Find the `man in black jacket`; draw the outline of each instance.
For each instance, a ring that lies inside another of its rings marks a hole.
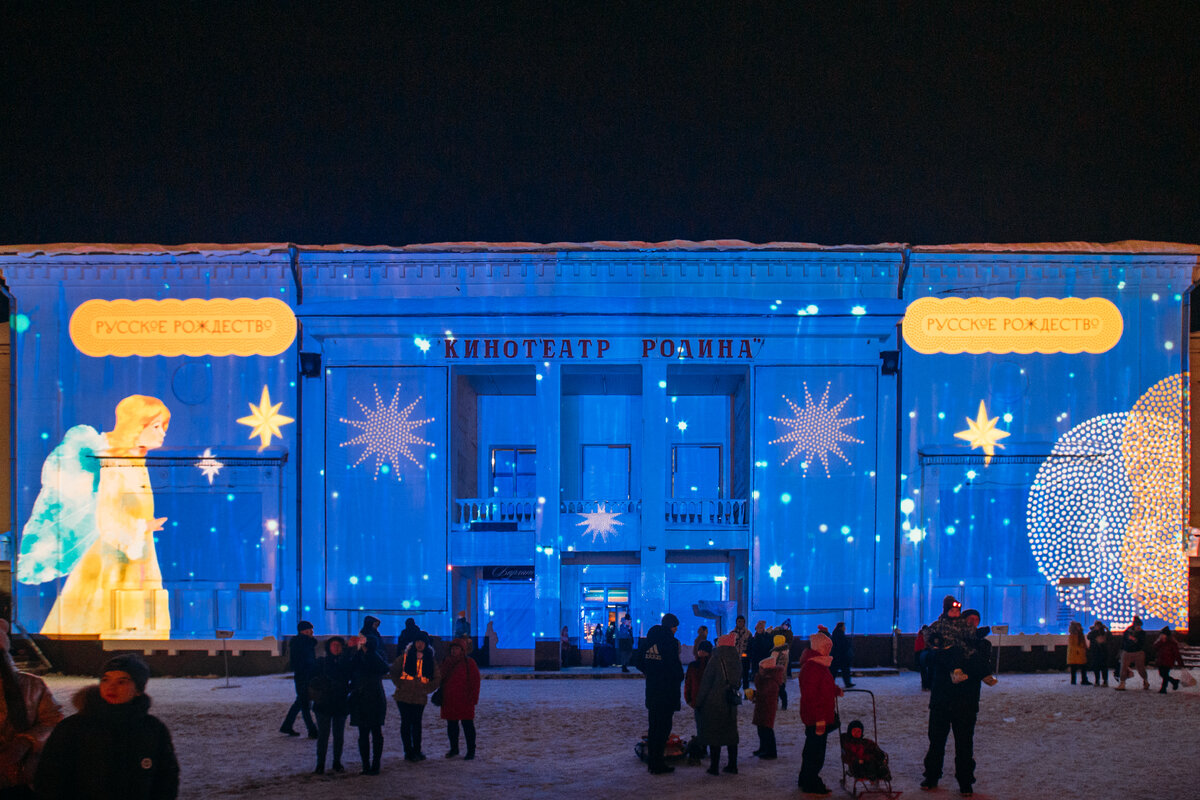
[[[292,638],[289,644],[289,655],[290,667],[294,674],[295,698],[280,729],[281,733],[291,736],[299,736],[293,727],[297,715],[301,714],[310,739],[317,739],[317,730],[310,711],[311,705],[308,688],[316,662],[315,652],[317,644],[312,623],[301,620],[297,626],[297,635]]]
[[[924,763],[924,779],[919,786],[923,790],[935,790],[942,774],[947,737],[953,732],[955,743],[955,775],[962,796],[972,796],[976,763],[974,759],[973,739],[979,707],[981,682],[991,673],[991,644],[986,638],[989,629],[976,629],[981,616],[978,611],[970,610],[960,613],[959,601],[947,596],[944,615],[931,626],[934,644],[930,651],[932,662],[932,680],[928,729],[929,747]]]
[[[649,718],[647,742],[647,759],[649,772],[656,775],[671,773],[675,769],[666,764],[664,757],[666,744],[671,732],[674,712],[680,710],[680,686],[684,677],[680,656],[680,644],[674,635],[680,622],[675,615],[668,613],[662,617],[661,624],[650,627],[642,648],[637,655],[636,667],[645,675],[645,702]]]

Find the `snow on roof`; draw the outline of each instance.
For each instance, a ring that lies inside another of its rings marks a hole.
[[[444,242],[397,246],[344,244],[302,245],[287,243],[254,243],[234,244],[194,243],[175,245],[96,243],[61,243],[30,245],[0,245],[0,254],[22,257],[91,255],[179,256],[192,254],[205,256],[250,255],[266,256],[285,252],[292,247],[304,252],[455,253],[682,251],[827,251],[832,252],[899,251],[908,248],[917,253],[1053,253],[1171,255],[1200,255],[1200,244],[1129,240],[1107,243],[1074,242],[913,245],[898,243],[823,245],[812,243],[784,242],[752,243],[734,238],[702,241],[672,240],[659,242],[615,241],[533,243],[529,242]]]

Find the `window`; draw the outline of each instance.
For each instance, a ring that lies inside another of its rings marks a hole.
[[[721,475],[721,445],[707,445],[677,444],[672,446],[672,477],[671,496],[675,499],[685,499],[696,498],[714,499],[723,497]]]
[[[628,499],[630,495],[630,445],[583,445],[582,457],[583,478],[582,482],[583,500],[613,500]]]
[[[508,448],[493,448],[491,456],[491,485],[490,496],[496,497],[515,498],[532,497],[536,495],[536,464],[535,449],[528,447],[512,447]]]

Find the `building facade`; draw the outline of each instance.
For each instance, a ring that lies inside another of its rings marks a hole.
[[[394,634],[410,615],[432,633],[449,633],[453,614],[465,610],[477,634],[491,621],[511,661],[529,664],[536,639],[578,638],[628,612],[642,632],[667,610],[681,618],[681,640],[740,614],[805,630],[844,619],[853,633],[912,631],[935,616],[948,592],[1014,632],[1062,632],[1070,619],[1187,625],[1189,297],[1198,248],[1174,246],[858,248],[673,243],[669,245],[346,247],[261,246],[0,248],[0,267],[10,300],[14,396],[13,547],[16,617],[31,632],[131,640],[209,638],[222,629],[243,640],[282,636],[305,617],[322,633],[351,631],[371,612]]]

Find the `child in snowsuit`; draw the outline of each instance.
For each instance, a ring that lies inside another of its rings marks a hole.
[[[1180,680],[1170,677],[1170,671],[1172,667],[1183,667],[1180,648],[1173,636],[1170,628],[1165,626],[1153,645],[1156,653],[1156,663],[1162,682],[1160,693],[1166,694],[1168,684],[1172,684],[1175,690],[1180,689]]]
[[[858,779],[873,781],[891,781],[891,776],[887,754],[879,748],[876,742],[864,736],[864,727],[862,721],[854,720],[847,727],[846,733],[842,738],[842,758],[848,767],[849,774]]]
[[[798,778],[798,785],[802,792],[818,794],[830,794],[831,790],[821,780],[819,773],[824,764],[826,749],[826,740],[829,730],[836,726],[835,698],[843,695],[843,690],[836,686],[830,670],[832,639],[819,631],[810,637],[809,648],[801,655],[799,676],[800,694],[800,716],[805,728],[805,741],[802,753],[802,763]]]

